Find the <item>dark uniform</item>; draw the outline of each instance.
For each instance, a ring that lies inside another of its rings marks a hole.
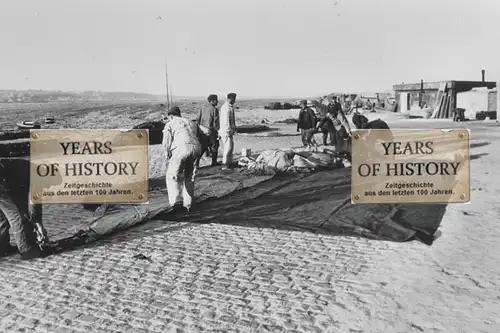
[[[326,116],[322,117],[318,124],[317,128],[322,130],[323,138],[323,145],[327,145],[328,143],[328,135],[330,135],[330,143],[331,145],[335,145],[337,141],[336,134],[336,130],[332,120],[328,115],[324,115]]]
[[[219,146],[218,133],[220,127],[219,114],[219,110],[215,106],[208,102],[200,111],[197,121],[198,124],[207,138],[208,144],[202,144],[202,156],[206,153],[210,153],[212,158],[212,166],[217,165],[217,159]],[[208,98],[212,98],[212,94],[211,96]]]
[[[317,121],[315,113],[312,109],[306,106],[306,102],[302,100],[301,104],[302,108],[299,114],[297,126],[297,132],[301,131],[301,139],[304,146],[309,146],[316,127],[316,121]]]
[[[8,254],[13,250],[10,244],[10,237],[9,230],[13,234],[18,250],[21,254],[23,259],[27,259],[41,256],[42,253],[37,243],[37,229],[46,239],[46,232],[42,225],[42,205],[38,204],[32,205],[29,202],[30,188],[30,164],[29,159],[17,158],[4,158],[0,160],[0,256]]]

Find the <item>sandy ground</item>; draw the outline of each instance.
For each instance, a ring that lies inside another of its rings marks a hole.
[[[495,152],[500,140],[500,128],[497,123],[480,122],[457,125],[449,121],[403,120],[392,114],[370,114],[367,116],[385,118],[393,128],[433,128],[463,126],[471,127],[473,142],[484,142],[471,150],[472,203],[449,205],[441,224],[441,237],[430,247],[417,242],[401,243],[370,241],[366,239],[262,228],[247,228],[216,224],[196,225],[159,221],[120,234],[95,246],[29,262],[20,262],[16,256],[0,260],[0,332],[308,332],[440,332],[447,333],[500,332],[500,202],[499,170],[500,156]],[[237,152],[243,147],[259,150],[300,145],[299,136],[271,137],[267,138],[238,135],[235,140]],[[132,259],[138,252],[152,257],[151,262]],[[257,110],[252,110],[254,119],[261,119]],[[294,124],[284,129],[293,133]],[[153,153],[160,153],[155,147]]]
[[[260,108],[255,108],[251,110],[239,110],[236,114],[236,125],[253,124],[268,126],[271,130],[266,132],[251,134],[236,134],[234,141],[234,150],[236,157],[241,154],[242,149],[250,149],[254,154],[264,150],[294,147],[302,146],[299,134],[296,130],[296,124],[283,124],[274,122],[298,117],[299,110],[295,109],[289,110],[275,110],[271,111]],[[389,112],[368,113],[363,113],[370,121],[379,118],[389,123],[396,123],[401,127],[412,127],[416,124],[423,124],[422,126],[428,126],[429,121],[414,119],[410,120],[406,119],[402,115]],[[165,174],[166,165],[161,146],[153,146],[149,148],[150,162],[150,176],[155,177]],[[200,166],[210,165],[210,159],[204,157]],[[322,144],[322,134],[316,134],[315,137],[318,143]],[[221,158],[223,148],[221,144],[219,151],[219,158]],[[355,128],[351,120],[352,116],[348,116],[351,127]],[[262,124],[263,119],[268,122]],[[433,123],[440,124],[439,120]],[[275,136],[276,133],[281,136]]]

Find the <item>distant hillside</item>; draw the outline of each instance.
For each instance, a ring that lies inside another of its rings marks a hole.
[[[272,101],[281,100],[298,100],[302,98],[296,97],[286,97],[280,96],[282,97],[264,96],[259,97],[257,96],[238,96],[237,101],[247,100],[245,101],[266,100]],[[174,94],[173,99],[174,102],[181,102],[206,101],[208,96],[175,96]],[[164,95],[156,95],[155,97],[159,100],[165,101],[167,97]],[[218,95],[219,101],[222,102],[226,100],[225,96]]]
[[[103,101],[158,101],[157,97],[153,95],[145,93],[121,92],[80,91],[75,92],[71,91],[55,91],[33,90],[0,90],[0,103],[29,103],[62,102]]]
[[[174,102],[179,101],[185,101],[183,102],[190,101],[188,102],[195,101],[205,101],[206,97],[200,96],[177,96],[175,95],[171,97]],[[158,100],[165,101],[166,101],[167,97],[166,95],[157,95],[155,96]]]

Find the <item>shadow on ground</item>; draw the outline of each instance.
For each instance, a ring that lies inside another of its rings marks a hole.
[[[479,154],[474,154],[470,155],[470,160],[474,160],[479,159],[490,154],[486,153],[477,153]]]
[[[486,141],[484,142],[475,142],[470,144],[470,147],[471,149],[476,148],[487,146],[491,144],[491,142]]]

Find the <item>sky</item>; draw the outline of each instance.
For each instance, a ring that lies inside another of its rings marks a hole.
[[[164,61],[167,56],[169,80],[175,96],[206,96],[211,93],[222,95],[232,92],[248,97],[283,96],[313,96],[336,92],[389,91],[394,84],[446,80],[481,80],[481,69],[486,69],[486,81],[500,81],[500,1],[496,0],[336,0],[78,0],[1,0],[0,5],[0,89],[87,90],[141,92],[165,95]]]

